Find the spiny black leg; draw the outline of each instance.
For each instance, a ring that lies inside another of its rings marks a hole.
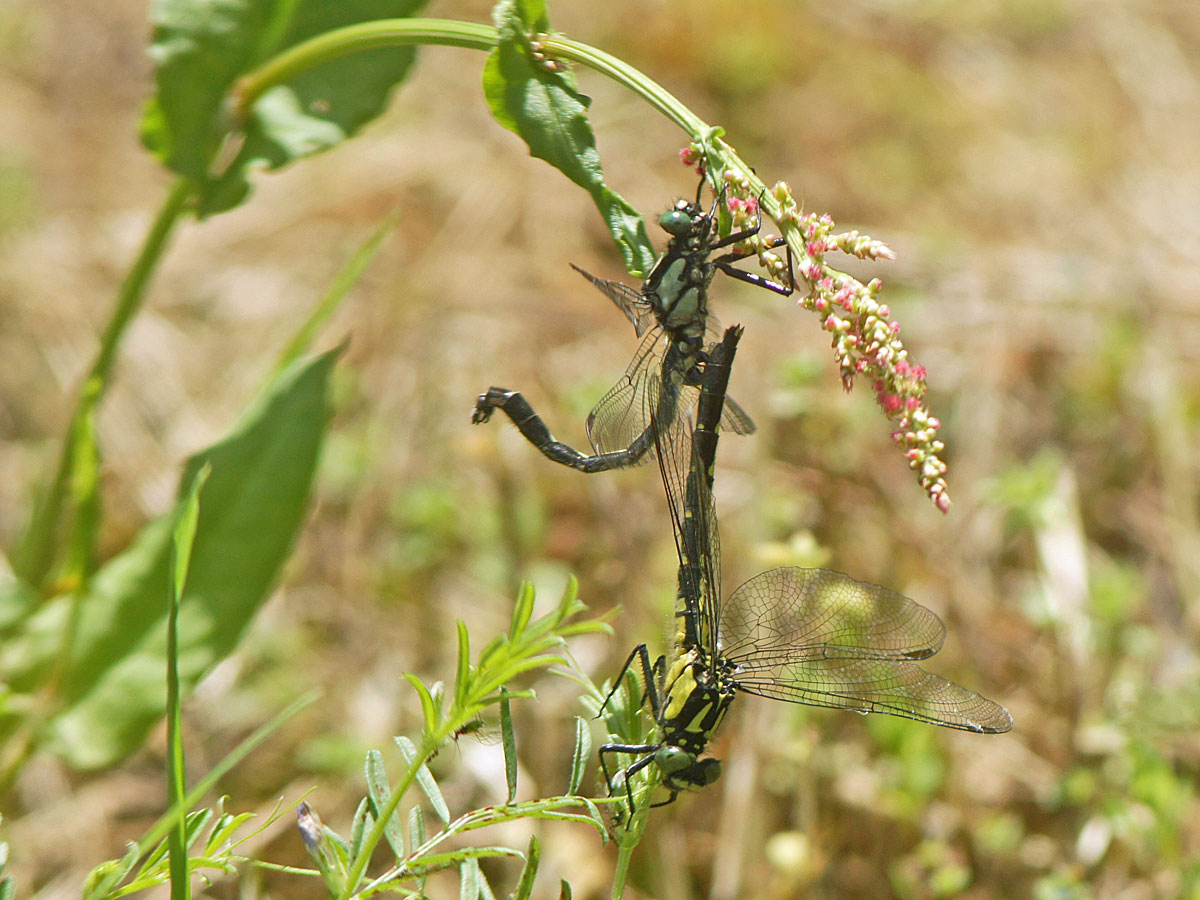
[[[733,233],[720,240],[709,245],[709,252],[716,250],[735,244],[752,237],[758,234],[761,228],[761,224],[757,224],[752,227],[739,232]],[[751,254],[743,254],[740,259]]]
[[[676,799],[678,795],[679,791],[671,791],[670,794],[666,800],[656,803],[652,803],[649,808],[657,808],[672,804]]]
[[[794,287],[776,282],[758,274],[744,271],[736,268],[729,263],[722,260],[717,260],[712,263],[728,276],[755,286],[767,289],[786,297],[794,293]],[[790,247],[788,251],[789,265],[789,273],[791,270],[791,255]]]
[[[649,700],[653,717],[657,720],[661,704],[655,680],[655,674],[663,660],[661,658],[651,667],[647,646],[643,643],[635,647],[623,665],[610,691],[603,702],[597,717],[602,713],[624,679],[635,659],[639,660],[641,664],[645,689],[639,702],[639,706]]]
[[[776,237],[766,242],[768,249],[773,249],[781,245],[786,245],[788,280],[787,286],[758,275],[734,268],[731,264],[754,255],[756,251],[738,252],[730,252],[710,262],[727,275],[753,285],[771,290],[784,296],[788,296],[794,292],[795,278],[792,251],[784,238]],[[761,228],[761,212],[755,225],[742,231],[730,235],[710,245],[710,251],[730,246],[758,234]]]
[[[653,427],[646,427],[626,449],[591,455],[583,454],[563,442],[556,440],[540,418],[520,393],[497,387],[492,387],[485,393],[478,396],[472,415],[472,422],[477,425],[489,421],[495,408],[502,410],[526,438],[548,458],[556,462],[586,473],[602,471],[634,465],[644,457],[654,443]]]
[[[614,744],[607,744],[601,746],[598,752],[600,763],[604,774],[609,796],[612,796],[613,790],[610,773],[605,762],[605,753],[613,753],[646,754],[622,770],[624,787],[631,816],[634,810],[634,805],[630,783],[631,777],[652,762],[655,758],[654,752],[659,748],[659,744],[628,745]]]

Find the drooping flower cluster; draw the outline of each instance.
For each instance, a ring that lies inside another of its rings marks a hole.
[[[825,263],[826,254],[836,251],[868,260],[894,259],[894,253],[884,244],[856,231],[834,234],[834,220],[828,215],[801,214],[787,185],[781,182],[771,192],[783,209],[777,220],[785,237],[789,237],[798,281],[799,305],[818,314],[822,329],[829,333],[843,385],[848,392],[859,375],[871,380],[878,404],[895,428],[891,437],[902,448],[924,491],[944,514],[951,506],[945,479],[947,465],[939,456],[945,445],[936,436],[941,422],[925,407],[926,375],[924,367],[912,363],[899,335],[900,324],[892,320],[889,308],[877,299],[883,283],[876,278],[865,284]],[[759,204],[744,181],[727,172],[727,203],[735,229],[744,229],[757,220]],[[765,238],[760,235],[748,242],[772,280],[787,283],[788,265],[777,249],[784,244],[784,238]],[[690,166],[702,157],[693,147],[681,152],[681,159]]]
[[[927,387],[924,367],[913,364],[899,336],[900,324],[892,320],[889,308],[877,299],[883,283],[875,278],[866,284],[825,264],[825,255],[834,250],[865,259],[895,259],[889,247],[856,231],[833,234],[834,222],[829,215],[795,215],[806,255],[798,269],[809,289],[798,303],[818,314],[822,328],[831,335],[834,354],[846,390],[850,390],[859,374],[870,379],[879,405],[895,427],[891,437],[903,450],[923,489],[944,514],[951,505],[944,476],[948,468],[939,455],[945,446],[936,436],[941,422],[931,414],[923,402]],[[786,184],[778,184],[773,191],[788,213],[796,208]]]

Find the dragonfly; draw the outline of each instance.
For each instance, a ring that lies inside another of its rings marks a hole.
[[[718,272],[786,296],[792,293],[791,254],[788,249],[789,280],[786,285],[738,268],[733,264],[751,255],[749,251],[727,249],[759,233],[762,222],[720,238],[715,218],[726,190],[718,194],[710,210],[704,211],[701,202],[705,181],[703,176],[694,201],[680,200],[658,220],[669,237],[668,245],[639,289],[574,268],[604,294],[629,319],[642,342],[623,376],[601,399],[587,417],[586,430],[593,453],[584,453],[555,438],[521,393],[496,386],[478,396],[471,418],[475,425],[489,421],[496,408],[502,410],[530,442],[552,461],[589,473],[636,465],[653,457],[657,422],[665,428],[684,418],[695,403],[710,329],[714,326],[708,314],[708,288]],[[739,434],[751,434],[756,426],[739,404],[726,397],[722,419],[725,428]]]
[[[1006,733],[1013,725],[1009,712],[997,703],[920,667],[917,663],[934,655],[943,645],[946,629],[935,613],[901,594],[823,568],[779,567],[752,577],[721,603],[719,537],[712,496],[716,446],[724,391],[741,329],[731,329],[709,353],[692,435],[682,428],[665,429],[659,440],[675,442],[658,453],[679,559],[676,616],[679,622],[673,650],[651,664],[645,643],[634,648],[614,684],[620,685],[632,666],[639,665],[645,689],[643,699],[657,727],[657,741],[638,744],[607,743],[598,750],[610,796],[615,782],[607,760],[615,755],[634,756],[633,762],[620,770],[631,815],[635,811],[630,778],[653,764],[670,796],[653,807],[671,803],[681,791],[701,789],[720,778],[720,760],[703,754],[738,692],[801,704],[897,716],[976,733]]]

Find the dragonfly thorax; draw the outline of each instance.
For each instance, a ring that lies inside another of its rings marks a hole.
[[[643,287],[646,297],[650,300],[660,324],[666,329],[676,329],[697,322],[703,326],[707,311],[706,289],[708,277],[703,260],[698,254],[692,253],[675,254],[668,252],[652,270]]]
[[[692,648],[675,659],[665,676],[666,700],[661,723],[664,745],[679,747],[695,755],[700,754],[719,725],[732,699],[734,691],[731,684],[705,664],[701,651],[697,648]]]

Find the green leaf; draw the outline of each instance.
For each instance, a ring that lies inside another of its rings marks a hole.
[[[168,797],[175,812],[184,808],[186,789],[181,709],[181,693],[178,666],[179,655],[178,624],[180,606],[187,578],[199,515],[199,494],[211,474],[211,466],[207,463],[193,475],[178,510],[171,541],[167,601],[166,703],[167,725],[167,771]],[[173,898],[189,900],[191,893],[187,849],[192,842],[188,839],[188,820],[179,819],[172,828],[168,837],[170,876]],[[199,831],[192,831],[193,839]]]
[[[16,578],[4,578],[0,583],[0,637],[6,637],[37,608],[40,599],[37,591],[24,581]]]
[[[415,805],[409,809],[408,824],[408,831],[409,843],[415,852],[426,840],[426,833],[424,821],[423,812],[419,805]]]
[[[414,855],[426,840],[426,833],[423,813],[420,805],[414,805],[409,809],[408,824],[409,845],[413,848]],[[417,875],[415,881],[417,893],[423,896],[427,877],[422,873]]]
[[[425,733],[431,735],[439,728],[439,711],[429,690],[418,677],[410,673],[405,673],[404,677],[416,691],[421,705],[425,722]]]
[[[517,642],[523,637],[523,633],[531,618],[535,599],[534,587],[528,582],[523,582],[519,589],[518,598],[515,603],[508,635],[510,641]]]
[[[510,706],[510,700],[508,690],[502,687],[500,701],[500,721],[502,733],[505,762],[505,770],[508,794],[506,803],[510,804],[515,801],[517,788],[517,762],[514,732]]]
[[[480,893],[480,872],[477,860],[473,857],[464,860],[460,866],[460,889],[459,900],[478,900]]]
[[[392,791],[382,756],[377,750],[372,750],[367,753],[365,770],[369,796],[376,819],[382,814],[391,799]],[[397,858],[402,859],[407,855],[404,843],[403,825],[397,813],[393,811],[384,826],[384,835]]]
[[[580,93],[571,72],[553,70],[535,60],[530,36],[551,30],[542,0],[503,0],[494,7],[493,18],[499,34],[499,44],[488,56],[483,73],[483,87],[490,110],[499,123],[519,135],[528,144],[531,155],[545,160],[590,193],[631,273],[641,278],[650,270],[656,256],[640,213],[605,185],[600,158],[586,113],[591,99]]]
[[[465,705],[470,671],[469,648],[469,635],[466,625],[460,620],[456,620],[457,632],[457,650],[456,673],[454,685],[454,704],[456,709],[461,711]]]
[[[435,811],[445,824],[449,824],[450,816],[448,808],[440,789],[425,763],[423,761],[416,771],[416,781],[429,799]],[[406,761],[410,765],[416,760],[418,755],[415,745],[406,737],[399,736],[394,739],[401,751]]]
[[[247,822],[255,818],[253,813],[242,813],[237,815],[229,814],[223,815],[208,836],[203,856],[216,856],[227,842],[232,843],[235,833]]]
[[[561,879],[560,896],[560,900],[572,900],[572,891],[570,885],[565,879]]]
[[[581,784],[590,755],[591,747],[591,737],[590,730],[582,718],[576,717],[577,737],[572,762],[569,784],[567,794],[575,794]]]
[[[275,372],[281,371],[310,350],[314,340],[340,306],[344,299],[361,278],[388,236],[395,228],[400,218],[399,211],[393,211],[383,219],[367,239],[343,266],[324,295],[295,334],[276,362]]]
[[[336,28],[377,19],[410,17],[426,5],[424,0],[295,0],[157,0],[153,14],[154,30],[151,54],[156,63],[156,94],[148,105],[142,124],[143,142],[171,169],[196,181],[200,191],[198,211],[202,217],[234,207],[248,194],[250,173],[256,169],[277,169],[295,160],[327,149],[351,136],[383,111],[395,86],[405,79],[415,58],[415,48],[372,49],[317,64],[259,98],[245,122],[232,121],[230,99],[239,78],[288,47]],[[232,157],[219,171],[213,163],[224,151]]]
[[[525,856],[525,861],[517,884],[508,900],[528,900],[531,895],[537,871],[540,861],[540,846],[535,835],[531,835]]]
[[[248,623],[265,600],[303,522],[327,417],[328,380],[338,349],[287,368],[249,408],[229,437],[190,460],[180,482],[186,487],[201,467],[211,463],[213,473],[199,497],[204,516],[198,522],[179,622],[179,675],[184,694],[236,647]],[[58,689],[61,711],[46,729],[50,747],[76,768],[96,768],[114,763],[138,747],[149,730],[161,719],[165,707],[166,597],[173,512],[147,525],[127,550],[98,570],[80,606],[74,642]],[[36,687],[59,649],[70,606],[62,596],[44,605],[29,621],[20,637],[6,641],[0,653],[0,666],[17,689]]]
[[[480,900],[496,900],[494,893],[489,883],[485,872],[481,868],[479,871],[479,878]]]
[[[105,897],[118,885],[122,883],[133,871],[142,854],[142,848],[134,841],[126,844],[126,851],[120,859],[107,861],[94,868],[87,876],[82,893],[82,898]]]
[[[357,859],[361,852],[364,838],[373,825],[374,819],[370,812],[370,805],[368,800],[364,798],[360,803],[353,818],[350,832],[349,847],[349,854],[351,859]]]

